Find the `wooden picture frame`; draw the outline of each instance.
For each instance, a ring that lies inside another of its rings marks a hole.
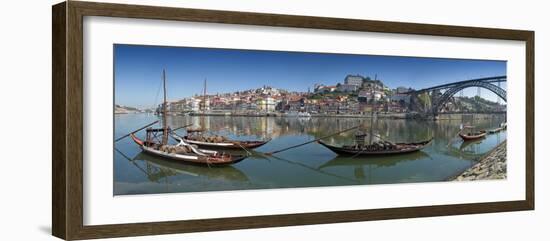
[[[436,25],[317,17],[282,15],[145,6],[69,1],[52,6],[52,25],[53,29],[52,50],[53,111],[52,164],[52,231],[54,236],[68,240],[179,233],[254,228],[392,219],[527,210],[534,210],[534,36],[532,31]],[[127,224],[87,226],[83,224],[83,48],[83,16],[99,16],[218,23],[322,29],[441,36],[522,41],[526,43],[525,55],[526,59],[526,113],[525,200],[482,203],[375,209],[243,217]]]

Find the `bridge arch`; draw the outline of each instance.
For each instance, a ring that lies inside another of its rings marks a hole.
[[[432,113],[437,114],[443,105],[445,103],[453,96],[458,92],[466,88],[473,87],[480,87],[489,90],[494,93],[505,101],[507,101],[506,94],[506,90],[503,89],[489,82],[479,81],[472,81],[470,82],[466,82],[451,88],[447,89],[443,95],[434,103],[432,109]]]

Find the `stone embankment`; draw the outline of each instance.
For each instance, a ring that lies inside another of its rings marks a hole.
[[[477,163],[473,166],[451,180],[458,181],[486,180],[497,179],[506,179],[507,168],[506,167],[506,142],[503,142],[489,153],[489,154],[485,156]]]

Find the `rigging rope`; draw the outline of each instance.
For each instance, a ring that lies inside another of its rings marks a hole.
[[[160,92],[162,85],[162,81],[160,81],[159,84],[156,94],[153,104],[152,109],[153,107],[156,111],[157,106],[158,107],[157,103]]]

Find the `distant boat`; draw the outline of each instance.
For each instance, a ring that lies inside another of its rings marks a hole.
[[[500,128],[497,128],[489,130],[488,131],[489,134],[494,134],[499,132],[505,129],[502,127],[498,127]]]
[[[465,132],[463,131],[462,130],[459,134],[460,137],[465,141],[475,140],[480,139],[485,137],[487,133],[488,132],[484,130],[474,131],[474,126],[465,126],[463,130],[469,130]]]
[[[501,123],[498,128],[493,129],[489,130],[488,131],[489,134],[492,134],[497,133],[506,129],[506,123]]]
[[[339,146],[331,145],[319,140],[318,143],[326,147],[336,153],[340,155],[364,156],[375,155],[387,155],[402,154],[414,152],[421,150],[429,144],[430,144],[433,138],[425,141],[409,143],[399,143],[391,144],[375,143],[368,145],[349,145]]]

